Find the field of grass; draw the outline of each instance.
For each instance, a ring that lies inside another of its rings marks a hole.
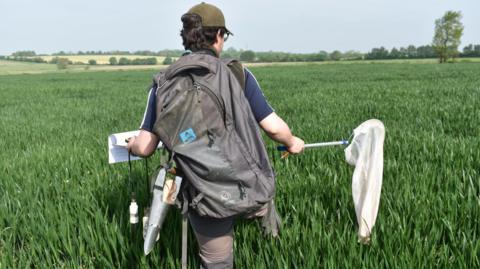
[[[164,65],[96,65],[68,65],[67,69],[59,70],[55,64],[37,63],[33,63],[16,61],[12,61],[0,60],[0,75],[31,74],[56,73],[71,73],[99,71],[116,71],[139,70],[158,70],[165,67]]]
[[[30,63],[26,62],[12,61],[0,60],[0,75],[22,74],[23,73],[42,73],[55,72],[57,69],[56,65],[50,64]]]
[[[295,133],[307,142],[327,141],[348,138],[354,128],[367,119],[374,118],[382,120],[386,127],[384,179],[379,212],[371,244],[366,246],[357,243],[355,214],[351,194],[351,178],[353,170],[345,161],[342,147],[308,150],[302,155],[281,160],[273,142],[269,141],[267,147],[277,174],[277,205],[283,220],[283,231],[279,240],[263,239],[255,221],[239,221],[235,229],[235,261],[237,268],[376,268],[480,268],[480,63],[444,64],[342,64],[251,67],[272,106],[290,125]],[[147,257],[143,256],[141,238],[132,239],[128,222],[128,164],[107,165],[107,134],[136,129],[140,123],[153,71],[130,71],[126,72],[95,72],[0,76],[0,159],[0,268],[136,268],[180,268],[180,215],[174,209],[170,212],[154,251]],[[144,163],[134,162],[135,187],[141,212],[148,202],[145,187]],[[189,268],[198,268],[197,246],[189,244]],[[149,162],[150,173],[161,156],[157,153]]]
[[[81,55],[79,56],[64,56],[68,58],[74,57],[74,62],[82,62],[86,64],[69,65],[66,70],[58,70],[56,65],[52,64],[35,63],[0,60],[0,75],[25,74],[58,73],[80,72],[103,71],[147,70],[158,70],[165,67],[162,63],[164,58],[157,56],[158,64],[156,65],[108,65],[108,59],[113,56],[119,58],[124,56],[118,55]],[[408,59],[404,60],[395,59],[393,60],[375,60],[353,61],[336,61],[312,62],[308,63],[302,62],[288,62],[266,63],[246,63],[245,65],[249,67],[276,66],[299,66],[307,64],[323,65],[330,64],[338,65],[339,64],[430,64],[437,63],[437,59]],[[461,63],[480,63],[480,58],[464,58],[457,60]],[[98,65],[88,65],[89,56],[94,57],[97,61]],[[129,59],[148,57],[144,56],[127,55]],[[45,60],[49,60],[54,56],[42,56]]]

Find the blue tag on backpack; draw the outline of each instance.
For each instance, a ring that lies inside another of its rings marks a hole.
[[[191,128],[188,129],[184,131],[179,134],[181,142],[184,144],[186,144],[192,142],[197,138],[195,133],[193,129]]]

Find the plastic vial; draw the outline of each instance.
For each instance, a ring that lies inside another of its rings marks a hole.
[[[138,206],[135,200],[136,199],[132,199],[132,200],[129,207],[130,219],[130,224],[137,224],[139,222],[138,211]]]

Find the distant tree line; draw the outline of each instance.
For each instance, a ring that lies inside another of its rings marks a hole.
[[[276,52],[272,51],[266,52],[256,52],[249,50],[237,50],[234,48],[230,48],[222,52],[222,58],[235,58],[245,62],[309,62],[328,61],[351,60],[367,60],[390,59],[419,59],[438,58],[439,56],[436,49],[432,45],[427,45],[416,47],[413,45],[408,45],[410,46],[397,48],[395,47],[389,50],[384,47],[374,48],[367,53],[363,53],[356,51],[341,52],[337,50],[330,53],[324,51],[320,51],[316,53],[298,53]],[[458,57],[480,57],[480,45],[469,44],[463,48],[463,51],[458,53]]]
[[[472,44],[468,44],[470,45],[464,47],[463,50],[462,54],[461,52],[461,57],[480,57],[480,44],[476,45]]]
[[[406,48],[402,47],[398,49],[394,47],[390,51],[382,47],[378,48],[374,48],[369,52],[365,55],[365,59],[410,59],[433,58],[437,58],[438,54],[434,47],[429,45],[416,47],[414,45],[410,45]],[[480,57],[480,45],[469,44],[469,45],[464,47],[462,52],[459,53],[459,57]]]
[[[407,47],[401,47],[398,49],[394,46],[390,51],[382,47],[378,48],[374,48],[369,52],[365,55],[365,59],[408,59],[431,58],[436,58],[437,56],[434,48],[430,45],[415,47],[414,45],[410,45]]]
[[[222,58],[235,58],[247,62],[307,62],[333,60],[361,60],[364,54],[356,51],[349,51],[345,52],[335,51],[331,53],[324,51],[320,51],[316,53],[295,53],[268,51],[269,52],[255,52],[251,50],[238,50],[232,47],[222,52]],[[68,52],[60,51],[51,55],[58,56],[83,55],[125,55],[160,56],[166,58],[163,64],[170,64],[174,62],[173,58],[178,58],[186,51],[180,50],[163,50],[156,52],[145,50],[139,51],[88,51]],[[152,64],[155,58],[145,58],[129,59],[125,57],[117,58],[113,56],[109,62],[111,65]],[[31,56],[27,56],[30,58],[21,58],[20,60],[30,61]],[[7,57],[11,57],[17,54],[18,52]],[[33,55],[36,53],[32,51]]]
[[[83,62],[74,62],[65,57],[59,57],[59,54],[53,54],[58,55],[48,61],[39,56],[19,56],[19,54],[15,53],[10,56],[0,56],[0,59],[25,62],[39,63],[58,64],[60,60],[63,63],[60,65],[81,65],[86,64]],[[122,56],[118,61],[116,57],[111,57],[109,63],[112,65],[157,65],[157,58],[153,57],[147,58],[141,58],[129,59]],[[97,65],[97,60],[93,59],[88,60],[88,65]],[[13,55],[18,55],[14,57]],[[20,54],[21,55],[25,54]]]
[[[68,52],[62,51],[55,53],[51,54],[54,55],[58,56],[79,55],[136,55],[149,56],[172,57],[179,57],[185,52],[182,50],[171,50],[165,49],[167,50],[163,50],[156,52],[148,50],[131,51],[133,52],[127,51],[116,50],[110,51],[88,51]]]
[[[390,59],[413,59],[436,58],[440,56],[432,45],[418,46],[410,45],[406,47],[387,49],[384,47],[373,48],[370,52],[364,53],[353,51],[341,52],[337,50],[330,53],[324,51],[320,51],[316,53],[295,53],[268,51],[269,52],[255,52],[251,50],[238,50],[232,47],[225,50],[221,53],[223,58],[235,58],[245,62],[305,62],[328,61],[351,60],[367,60]],[[9,56],[0,56],[0,59],[39,63],[48,63],[57,64],[59,57],[64,58],[69,55],[152,55],[166,57],[162,63],[167,65],[173,63],[175,57],[179,57],[185,52],[181,50],[163,50],[159,52],[154,52],[146,50],[133,52],[123,51],[110,51],[106,52],[98,51],[86,51],[81,54],[71,54],[62,52],[51,54],[56,56],[47,62],[33,51],[18,51],[13,53]],[[110,65],[155,65],[158,63],[156,57],[130,59],[126,57],[112,57],[108,60]],[[459,57],[480,57],[480,44],[469,44],[463,48],[462,52],[457,53]],[[94,65],[98,63],[93,59],[88,61],[88,65]],[[80,62],[74,62],[68,60],[68,64],[85,64]]]
[[[262,62],[299,62],[320,61],[324,61],[328,60],[328,53],[324,51],[321,51],[317,53],[303,54],[295,53],[273,52],[260,52],[256,53],[255,61]],[[241,58],[240,56],[240,60],[246,60]],[[251,61],[253,60],[248,60]]]
[[[13,56],[2,56],[1,60],[2,59],[14,61],[28,62],[37,63],[47,63],[47,61],[42,58],[37,56],[33,57],[19,56],[11,57]]]
[[[255,52],[251,50],[237,50],[232,47],[222,52],[222,58],[235,58],[245,62],[312,62],[316,61],[341,60],[360,60],[363,58],[363,54],[361,52],[353,51],[348,51],[343,53],[337,50],[331,53],[324,51],[320,51],[316,53],[299,53],[277,52],[273,51],[263,52]]]
[[[35,51],[19,51],[12,53],[11,57],[32,57],[36,56],[36,55]]]
[[[117,61],[117,57],[110,57],[109,60],[109,64],[112,65],[156,65],[157,63],[157,58],[155,57],[145,58],[141,58],[129,59],[125,57],[120,57]]]

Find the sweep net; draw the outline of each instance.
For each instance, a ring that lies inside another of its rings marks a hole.
[[[370,240],[370,235],[376,220],[380,199],[383,171],[383,146],[385,135],[385,130],[382,122],[376,119],[372,119],[364,122],[354,130],[354,137],[351,143],[345,150],[346,161],[351,165],[355,167],[352,180],[352,192],[357,220],[359,227],[358,231],[359,241],[367,244]]]

